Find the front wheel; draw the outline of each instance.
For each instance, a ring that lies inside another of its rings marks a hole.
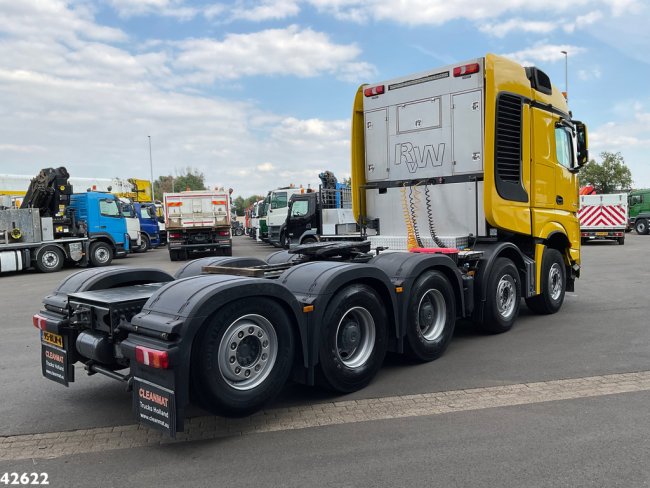
[[[647,220],[642,218],[643,219],[637,219],[635,223],[635,231],[640,235],[647,235],[650,231]]]
[[[502,257],[496,259],[490,272],[487,283],[486,298],[483,319],[479,326],[486,332],[494,334],[506,332],[512,328],[519,312],[521,297],[521,285],[518,271],[512,260]]]
[[[148,236],[144,235],[142,235],[141,240],[141,245],[137,248],[135,250],[136,253],[143,253],[149,250],[151,246],[150,241]]]
[[[565,296],[566,282],[566,268],[561,254],[558,250],[546,248],[542,258],[541,294],[526,299],[526,303],[529,309],[538,314],[554,314],[561,308]]]
[[[273,300],[263,297],[253,299],[247,298],[234,301],[220,309],[207,324],[194,342],[195,346],[192,353],[192,373],[193,389],[203,407],[217,414],[232,416],[248,415],[260,409],[269,401],[277,395],[287,380],[292,366],[294,353],[294,340],[291,322],[283,307]]]
[[[455,296],[451,285],[446,277],[438,271],[429,271],[420,276],[414,284],[408,309],[406,336],[407,353],[412,358],[421,361],[433,361],[442,355],[446,349],[452,337],[455,324]]]
[[[380,369],[387,351],[387,315],[383,304],[376,291],[367,285],[355,284],[342,289],[334,296],[327,307],[321,329],[319,351],[319,383],[326,388],[343,393],[356,391],[366,386]]]
[[[113,257],[113,250],[109,244],[101,241],[96,241],[91,244],[89,250],[90,259],[90,263],[95,267],[101,267],[110,265],[112,261]]]

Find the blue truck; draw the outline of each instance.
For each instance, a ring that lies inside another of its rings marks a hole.
[[[90,264],[97,267],[109,265],[114,257],[124,257],[131,251],[127,227],[118,199],[115,195],[108,193],[90,191],[90,192],[71,194],[69,207],[74,210],[76,219],[80,222],[84,222],[86,227],[87,235],[90,240],[88,255]]]
[[[141,238],[142,240],[141,245],[135,252],[144,252],[152,248],[158,248],[161,244],[161,236],[156,207],[154,203],[139,202],[135,202],[134,205],[135,210],[140,223]]]

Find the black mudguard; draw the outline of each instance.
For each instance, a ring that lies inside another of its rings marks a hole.
[[[395,287],[402,287],[402,293],[398,294],[399,315],[399,324],[398,339],[395,351],[403,353],[403,342],[406,332],[407,316],[410,296],[416,280],[423,272],[435,269],[445,274],[454,290],[456,301],[456,313],[458,318],[466,316],[465,298],[463,290],[463,281],[461,273],[453,260],[444,254],[428,254],[397,252],[385,252],[373,257],[369,263],[382,269],[390,278]]]
[[[137,334],[131,334],[122,344],[123,352],[130,360],[132,366],[131,371],[134,378],[146,380],[175,392],[177,429],[182,430],[185,409],[190,402],[190,377],[191,355],[195,337],[205,321],[226,304],[238,299],[249,297],[269,297],[282,303],[297,327],[300,342],[305,350],[308,334],[307,325],[301,305],[287,288],[275,281],[259,278],[253,278],[228,275],[201,275],[174,281],[164,286],[151,297],[138,315],[134,316],[130,323],[144,332],[155,332],[169,338],[169,343]],[[166,370],[152,368],[140,365],[135,360],[135,348],[138,345],[169,351],[170,368]]]
[[[398,308],[394,288],[388,276],[379,268],[368,264],[324,261],[315,261],[297,265],[287,270],[277,280],[295,295],[302,306],[310,305],[314,307],[312,312],[303,315],[307,318],[308,333],[305,363],[308,369],[306,378],[295,378],[309,384],[314,384],[314,367],[318,362],[318,351],[324,314],[332,297],[338,290],[351,283],[362,283],[372,286],[380,295],[382,300],[386,305],[389,324],[393,325],[393,330],[388,330],[390,338],[397,335],[397,312]]]

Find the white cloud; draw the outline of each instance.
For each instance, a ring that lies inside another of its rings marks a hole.
[[[266,162],[257,166],[257,169],[262,172],[270,172],[274,170],[275,168],[276,167],[272,164],[268,162]]]
[[[234,79],[244,76],[269,75],[294,75],[300,77],[310,77],[326,74],[337,75],[345,80],[358,79],[374,71],[371,65],[356,60],[362,51],[354,44],[345,45],[332,43],[326,34],[292,25],[284,29],[271,29],[249,34],[229,34],[221,41],[213,39],[189,39],[175,44],[181,51],[175,62],[176,66],[196,73],[190,80],[196,82],[210,82],[216,79]]]
[[[600,79],[602,75],[601,69],[597,66],[590,69],[582,69],[578,70],[578,76],[581,80],[586,81],[592,81]]]
[[[493,36],[501,38],[514,31],[530,32],[534,33],[545,34],[557,29],[558,25],[554,22],[538,21],[528,21],[518,18],[512,18],[504,22],[492,24],[483,24],[478,27],[483,32]]]
[[[300,9],[298,0],[265,0],[263,1],[256,1],[249,4],[241,4],[232,9],[231,16],[232,19],[240,19],[258,22],[261,21],[283,19],[295,16],[299,13]]]
[[[180,20],[189,20],[198,14],[200,10],[194,7],[189,7],[184,5],[184,0],[109,0],[112,7],[117,11],[120,16],[125,17],[148,15],[158,15],[176,18]]]
[[[514,60],[524,65],[533,65],[537,62],[548,63],[563,60],[565,57],[562,51],[566,51],[570,57],[578,55],[585,51],[585,48],[571,45],[567,45],[547,44],[542,41],[529,48],[514,52],[505,54],[503,56]]]
[[[27,153],[43,152],[47,149],[43,146],[31,145],[27,145],[5,144],[0,144],[0,152],[10,152]]]

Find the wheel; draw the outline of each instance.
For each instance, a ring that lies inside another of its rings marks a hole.
[[[566,286],[566,268],[561,254],[558,250],[547,248],[544,252],[542,260],[541,294],[530,298],[526,298],[526,303],[529,309],[538,314],[552,314],[557,312],[561,307],[564,299]]]
[[[318,382],[323,386],[338,392],[347,393],[359,390],[367,385],[377,373],[385,357],[387,348],[387,315],[381,300],[377,293],[368,285],[354,284],[339,291],[331,300],[324,315],[320,336]]]
[[[41,249],[36,256],[36,268],[41,272],[45,273],[59,271],[63,266],[65,257],[63,252],[58,246],[48,246]]]
[[[648,223],[646,219],[642,218],[643,219],[637,219],[635,222],[635,231],[640,235],[647,235],[649,232]]]
[[[148,236],[142,234],[141,239],[141,245],[137,248],[135,250],[136,253],[143,253],[149,250],[151,247],[150,241]]]
[[[225,256],[232,256],[232,247],[227,247],[229,248],[222,248],[222,255]]]
[[[624,245],[625,241],[625,237],[623,236],[624,237],[619,237],[617,240],[619,245]]]
[[[244,234],[244,230],[241,228],[236,228],[234,234],[237,236],[242,236]]]
[[[312,244],[318,242],[317,238],[313,236],[307,236],[302,240],[301,245],[304,244]]]
[[[420,276],[414,284],[408,309],[406,335],[407,354],[414,359],[421,361],[431,361],[436,359],[444,353],[452,337],[455,324],[455,296],[451,285],[446,277],[438,271],[429,271]]]
[[[284,249],[289,249],[290,247],[290,241],[288,237],[284,231],[280,233],[280,246]]]
[[[582,245],[586,244],[589,240],[589,239],[585,237],[581,237],[581,241],[580,241]]]
[[[89,252],[90,263],[95,267],[107,266],[111,264],[113,257],[113,251],[110,245],[104,242],[100,241],[95,241],[90,245]]]
[[[169,252],[170,260],[173,261],[179,261],[178,252],[175,250],[170,249]]]
[[[486,301],[484,308],[483,319],[480,325],[483,331],[494,334],[505,332],[511,329],[518,315],[521,296],[521,285],[518,270],[510,259],[501,257],[496,259],[487,281]]]
[[[283,307],[268,297],[238,299],[221,308],[204,327],[194,342],[191,371],[193,391],[204,408],[221,415],[240,416],[248,415],[258,410],[279,392],[287,380],[293,363],[294,349],[294,340],[291,322]]]

